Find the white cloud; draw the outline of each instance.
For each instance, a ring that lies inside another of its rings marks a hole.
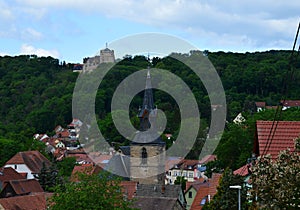
[[[55,58],[59,58],[60,56],[59,52],[56,50],[47,50],[40,48],[36,48],[32,46],[27,44],[23,44],[21,47],[20,54],[30,55],[45,56],[50,56]]]
[[[23,13],[43,20],[40,22],[50,21],[53,28],[63,29],[67,27],[65,22],[56,22],[52,17],[58,11],[67,13],[71,11],[80,16],[95,15],[96,18],[103,15],[109,18],[119,18],[143,24],[166,31],[178,31],[183,34],[186,39],[196,40],[198,36],[205,41],[208,45],[220,45],[220,48],[241,45],[242,48],[259,48],[264,46],[269,47],[273,44],[278,43],[289,43],[294,37],[296,28],[299,20],[300,0],[263,0],[229,0],[225,1],[215,0],[140,0],[77,0],[16,0],[17,7],[22,9]],[[36,31],[31,31],[31,38],[35,37],[40,40],[43,36]]]

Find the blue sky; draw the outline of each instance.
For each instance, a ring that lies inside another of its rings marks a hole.
[[[70,0],[0,0],[0,55],[36,54],[40,56],[52,56],[68,62],[82,62],[82,58],[95,55],[101,49],[105,47],[105,42],[109,43],[128,35],[149,32],[156,32],[170,34],[186,40],[201,50],[242,52],[249,51],[262,51],[272,49],[291,49],[299,21],[300,1],[296,0],[283,1],[279,0],[180,0],[167,0],[163,1],[155,0]]]

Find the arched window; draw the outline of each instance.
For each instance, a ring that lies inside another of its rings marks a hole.
[[[140,163],[144,164],[147,164],[147,151],[145,147],[143,147],[141,153],[142,162]]]

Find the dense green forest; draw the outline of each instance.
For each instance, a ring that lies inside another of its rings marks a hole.
[[[1,165],[17,151],[29,149],[38,145],[33,145],[32,137],[34,133],[52,133],[55,126],[59,124],[65,127],[72,119],[72,95],[78,73],[72,72],[72,65],[63,63],[56,59],[49,57],[39,57],[32,55],[24,55],[12,57],[8,56],[0,57],[0,145]],[[299,99],[300,90],[297,86],[299,75],[298,66],[294,66],[295,70],[292,79],[287,80],[287,74],[292,69],[289,64],[291,51],[268,51],[266,52],[243,53],[208,52],[205,54],[213,64],[221,79],[226,93],[227,107],[227,126],[221,142],[216,152],[221,157],[221,165],[236,168],[244,163],[245,159],[251,155],[254,127],[254,119],[272,119],[273,115],[272,111],[268,111],[267,114],[255,114],[254,101],[264,101],[269,105],[277,105],[283,96],[282,91],[284,86],[288,81],[288,91],[285,97],[289,99]],[[110,111],[111,99],[115,89],[122,80],[134,72],[149,66],[168,70],[177,75],[188,85],[195,95],[201,114],[201,126],[197,141],[192,151],[188,154],[188,158],[194,158],[198,155],[204,140],[210,120],[210,102],[205,88],[198,77],[188,67],[171,57],[155,58],[150,62],[143,56],[128,56],[121,61],[106,75],[97,92],[95,113],[102,133],[111,142],[116,142],[120,145],[128,144],[113,126]],[[168,121],[165,133],[172,133],[175,140],[180,126],[179,108],[172,97],[162,91],[154,90],[154,96],[155,104],[164,111]],[[131,103],[130,116],[133,123],[137,128],[138,122],[136,115],[142,102],[143,93],[139,93]],[[249,124],[248,129],[230,123],[239,112],[243,112]],[[286,112],[286,119],[296,120],[297,110]],[[227,155],[237,150],[233,160],[227,160]],[[242,144],[244,149],[236,149]],[[243,143],[238,136],[243,136]],[[171,142],[166,142],[169,147]]]

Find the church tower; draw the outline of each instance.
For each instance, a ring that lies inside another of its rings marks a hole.
[[[140,120],[140,126],[139,130],[136,134],[133,141],[130,146],[130,168],[131,180],[137,181],[141,184],[157,184],[164,185],[165,170],[165,160],[164,156],[165,148],[165,143],[160,137],[157,132],[155,125],[157,114],[157,110],[154,106],[152,87],[151,82],[150,69],[148,68],[145,91],[144,92],[143,104],[139,111],[138,116]]]

